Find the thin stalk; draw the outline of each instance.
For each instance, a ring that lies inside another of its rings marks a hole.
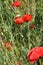
[[[40,65],[40,61],[39,60],[35,63],[33,64],[35,65]]]

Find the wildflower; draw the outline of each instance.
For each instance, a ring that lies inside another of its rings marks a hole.
[[[35,28],[35,25],[33,24],[29,27],[31,28]]]
[[[28,60],[32,63],[37,62],[35,61],[39,60],[40,57],[43,57],[43,47],[36,47],[32,49],[31,49],[29,53],[28,51]]]
[[[4,43],[3,46],[4,47],[8,48],[6,49],[9,50],[10,50],[12,45],[9,40],[8,42]]]
[[[20,7],[21,6],[21,2],[19,1],[14,1],[11,5],[12,7],[17,6],[15,7]]]
[[[25,21],[28,22],[32,20],[32,15],[28,14],[26,14],[21,18]]]
[[[15,19],[14,17],[14,22],[17,24],[22,24],[23,22],[22,18],[20,17],[16,17]]]

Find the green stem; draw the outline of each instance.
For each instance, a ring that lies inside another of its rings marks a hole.
[[[37,65],[40,65],[40,63],[41,62],[37,61]]]
[[[40,65],[39,59],[34,65]]]

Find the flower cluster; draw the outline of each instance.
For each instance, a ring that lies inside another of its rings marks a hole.
[[[8,52],[11,48],[12,44],[11,45],[10,41],[9,41],[5,43],[4,42],[3,47],[7,48]]]
[[[28,60],[32,63],[37,62],[35,61],[39,60],[40,57],[43,57],[43,47],[36,47],[32,49],[31,49],[29,53],[28,51]]]
[[[32,15],[30,14],[25,14],[21,17],[18,17],[14,18],[14,22],[17,24],[22,24],[24,22],[30,22],[28,21],[32,20]],[[21,2],[18,0],[19,1],[14,1],[11,5],[12,7],[16,7],[14,6],[19,7],[21,6]]]
[[[28,22],[32,20],[32,15],[30,14],[25,14],[21,17],[14,18],[14,22],[17,24],[22,24],[24,22]]]

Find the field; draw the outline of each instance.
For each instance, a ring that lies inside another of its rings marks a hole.
[[[32,63],[28,60],[28,56],[27,56],[29,51],[33,48],[36,47],[41,47],[39,46],[43,47],[43,0],[4,0],[0,0],[0,65],[43,65],[43,55],[41,59],[38,59],[38,63],[36,59],[36,62]],[[16,1],[16,3],[14,2]]]

